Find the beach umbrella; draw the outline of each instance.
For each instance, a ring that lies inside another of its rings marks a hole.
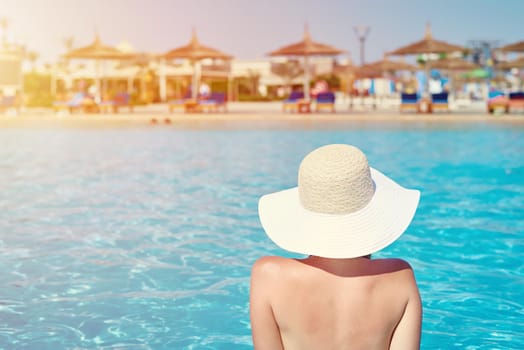
[[[385,57],[381,60],[366,64],[359,67],[355,75],[357,79],[362,79],[366,78],[371,79],[384,77],[386,73],[401,71],[416,71],[418,68],[414,65],[405,62],[392,60],[386,55],[383,56]],[[373,93],[374,81],[372,80],[370,89],[370,93]]]
[[[307,25],[305,27],[303,39],[299,42],[284,46],[267,54],[270,56],[300,56],[304,58],[304,84],[303,82],[305,100],[310,98],[309,83],[310,78],[308,69],[310,56],[335,56],[344,52],[344,51],[329,45],[313,41],[309,32]]]
[[[431,61],[431,69],[437,69],[446,71],[450,72],[449,74],[451,75],[449,84],[454,91],[456,84],[457,80],[456,73],[462,71],[471,71],[480,68],[477,64],[466,60],[462,58],[446,58],[441,60]]]
[[[64,55],[63,56],[70,59],[74,58],[81,59],[93,59],[97,60],[106,59],[124,59],[133,57],[133,55],[122,51],[115,47],[104,45],[101,41],[97,33],[93,42],[89,45],[71,50]]]
[[[384,55],[383,59],[381,60],[365,64],[359,67],[356,72],[355,77],[359,79],[364,79],[366,78],[371,79],[371,85],[369,89],[369,93],[375,97],[375,81],[372,79],[385,77],[386,73],[391,73],[399,71],[416,71],[418,68],[414,65],[405,62],[393,60],[389,59],[387,55]],[[395,84],[391,79],[389,84]],[[375,101],[374,106],[375,108]]]
[[[494,69],[501,70],[511,70],[515,68],[519,69],[523,69],[524,67],[524,57],[521,57],[514,60],[506,62],[502,62],[496,65]],[[519,76],[519,87],[522,82],[521,76]]]
[[[415,71],[419,68],[417,66],[401,61],[390,60],[386,54],[383,59],[375,62],[370,63],[360,66],[357,72],[357,77],[362,78],[376,78],[383,77],[385,73],[401,71]]]
[[[354,73],[355,77],[355,78],[359,79],[368,78],[378,78],[382,77],[384,72],[380,69],[378,67],[374,67],[368,65],[358,66]]]
[[[479,68],[479,66],[474,63],[461,58],[448,58],[444,59],[438,60],[431,62],[431,69],[439,69],[451,71],[467,71]]]
[[[426,26],[426,30],[425,35],[423,39],[418,41],[399,48],[393,51],[389,52],[389,55],[401,55],[399,56],[408,55],[433,54],[451,53],[458,52],[463,52],[467,51],[467,48],[440,40],[434,39],[431,32],[431,28],[429,22]],[[432,63],[426,60],[424,65],[426,74]]]
[[[506,70],[516,68],[520,68],[518,69],[524,68],[524,58],[521,57],[517,59],[509,62],[500,63],[496,65],[495,69]],[[520,41],[515,43],[504,46],[498,49],[503,52],[524,53],[524,41]]]
[[[203,59],[217,59],[228,60],[232,59],[232,56],[213,48],[201,44],[198,39],[195,30],[193,29],[191,41],[188,44],[171,50],[160,56],[165,59],[187,59],[191,61],[193,67],[192,88],[192,98],[196,99],[198,92],[198,85],[200,72],[199,61]]]
[[[404,62],[391,60],[386,56],[382,60],[366,64],[360,67],[362,70],[377,71],[384,73],[386,72],[403,71],[415,71],[419,68],[417,66]]]
[[[504,62],[502,62],[496,65],[495,66],[496,69],[505,70],[510,70],[514,68],[524,68],[524,57],[521,57],[512,61]]]
[[[100,62],[104,60],[124,60],[133,57],[133,55],[122,51],[117,48],[103,44],[100,39],[97,33],[93,42],[89,45],[71,50],[62,56],[65,58],[70,59],[82,59],[95,60],[96,64],[96,83],[98,91],[100,91]]]
[[[429,22],[426,26],[426,31],[425,35],[423,39],[405,46],[399,48],[393,51],[389,52],[389,55],[407,55],[430,54],[461,52],[468,51],[465,47],[453,44],[448,43],[440,40],[434,39],[431,32],[431,28]]]
[[[524,53],[524,41],[520,41],[512,44],[506,45],[498,49],[499,50],[505,52],[512,52],[517,53],[521,52]]]
[[[353,87],[355,79],[360,78],[359,67],[349,63],[350,64],[341,65],[335,64],[333,68],[333,73],[344,78],[346,82],[349,95],[351,97],[354,91]]]
[[[137,53],[129,59],[120,63],[115,69],[124,69],[132,67],[139,67],[138,75],[140,80],[140,90],[142,99],[144,99],[145,89],[143,76],[146,69],[149,65],[155,58],[154,54],[144,53]],[[130,80],[128,78],[128,93],[131,93],[131,89],[132,85]]]
[[[120,64],[115,68],[119,69],[122,69],[130,67],[135,67],[144,68],[148,66],[155,58],[156,57],[152,54],[144,53],[135,53],[137,54],[133,54],[130,58],[125,61],[120,62]]]
[[[346,65],[335,65],[333,68],[333,73],[336,74],[340,75],[353,76],[357,75],[358,71],[360,67],[352,64],[348,64]]]

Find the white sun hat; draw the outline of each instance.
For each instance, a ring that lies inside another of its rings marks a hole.
[[[393,243],[406,230],[414,216],[420,197],[420,191],[404,188],[380,172],[369,167],[366,156],[357,147],[340,144],[333,144],[318,148],[307,155],[302,161],[299,168],[297,187],[262,196],[259,201],[259,215],[261,223],[269,238],[282,248],[292,252],[329,258],[350,258],[364,256],[374,253]]]

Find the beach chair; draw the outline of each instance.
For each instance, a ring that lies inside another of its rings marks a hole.
[[[126,92],[119,92],[121,93],[117,93],[113,99],[113,111],[114,113],[118,113],[120,108],[123,107],[127,107],[130,113],[133,112],[133,103],[132,103],[130,94]]]
[[[331,112],[335,113],[335,94],[332,92],[322,92],[317,94],[315,99],[316,101],[316,112],[320,111],[322,109],[327,109],[331,110]]]
[[[504,97],[505,95],[505,93],[503,91],[499,90],[492,90],[488,92],[488,99],[491,99],[496,98],[501,96]]]
[[[81,110],[85,107],[87,95],[82,92],[78,92],[73,95],[70,100],[60,101],[55,101],[53,105],[54,112],[58,112],[64,110],[68,110],[71,114],[76,110]]]
[[[111,98],[109,94],[104,94],[101,101],[98,102],[97,105],[98,108],[101,113],[109,112],[113,112],[114,105],[114,101],[113,98]]]
[[[292,91],[290,95],[287,99],[283,101],[283,110],[284,112],[288,110],[295,111],[297,111],[299,106],[298,105],[298,101],[304,99],[304,93],[300,91]]]
[[[413,110],[418,112],[419,110],[419,96],[415,93],[401,93],[400,113],[406,110]]]
[[[510,92],[509,95],[507,111],[508,113],[516,109],[520,109],[520,110],[524,109],[524,92]]]
[[[7,96],[0,96],[0,113],[4,113],[11,109],[15,109],[17,114],[19,114],[21,105],[18,96],[14,95],[10,96],[6,95]]]
[[[130,113],[133,111],[133,106],[131,102],[131,97],[129,93],[125,92],[121,92],[111,97],[106,94],[103,98],[97,105],[100,112],[107,112],[118,113],[120,107],[128,107]]]
[[[198,102],[201,110],[213,111],[218,112],[220,107],[225,113],[227,110],[226,97],[225,93],[221,92],[212,92],[206,99],[200,100]]]
[[[442,93],[431,94],[431,104],[430,108],[432,112],[436,110],[443,110],[449,112],[449,106],[448,99],[449,93],[447,92],[440,92]]]
[[[507,96],[501,91],[496,90],[494,91],[490,91],[488,95],[487,108],[488,113],[492,114],[498,109],[503,109],[506,114],[509,110],[509,100]]]
[[[187,110],[187,106],[191,104],[196,102],[191,99],[191,92],[189,89],[183,96],[181,99],[172,100],[168,101],[169,112],[171,113],[176,109],[180,108],[181,109]]]

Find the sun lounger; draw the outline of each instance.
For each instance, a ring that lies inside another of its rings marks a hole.
[[[203,110],[213,111],[217,112],[221,107],[224,112],[227,110],[226,97],[225,93],[219,92],[212,92],[206,99],[200,100],[198,101],[200,109]]]
[[[97,105],[98,109],[101,113],[106,113],[104,112],[110,113],[108,112],[113,112],[114,104],[114,100],[107,95],[108,96],[104,96],[101,101],[99,101]]]
[[[11,95],[13,96],[0,96],[0,112],[2,113],[6,112],[10,109],[15,109],[17,114],[19,114],[20,110],[20,103],[19,98],[15,95]]]
[[[489,98],[487,102],[487,109],[488,113],[492,114],[498,109],[503,109],[506,114],[509,110],[509,100],[508,98],[503,92],[499,91],[494,91],[489,93]]]
[[[187,110],[187,106],[189,105],[193,105],[195,101],[191,99],[191,92],[189,91],[184,94],[184,95],[181,99],[173,100],[168,101],[169,111],[171,113],[176,109],[180,108],[181,109]]]
[[[490,99],[488,100],[487,107],[488,113],[494,113],[496,109],[503,109],[505,113],[509,113],[513,110],[520,110],[524,109],[524,92],[512,92],[507,96],[500,94],[496,94],[490,93]]]
[[[119,112],[119,108],[123,107],[127,107],[130,113],[133,112],[133,105],[132,103],[130,94],[125,92],[121,92],[121,93],[116,94],[114,98],[113,99],[113,110],[114,114]]]
[[[419,96],[415,93],[401,93],[401,96],[400,111],[410,110],[419,111]]]
[[[488,99],[493,99],[499,97],[504,97],[505,95],[503,91],[499,90],[490,90],[488,94]]]
[[[449,112],[449,108],[448,97],[449,96],[448,92],[440,92],[442,93],[431,94],[431,107],[430,107],[432,112],[436,110],[443,110]]]
[[[335,94],[332,92],[321,92],[323,93],[318,93],[316,97],[316,110],[317,112],[322,109],[327,109],[331,110],[331,112],[335,113]]]
[[[57,112],[63,110],[68,110],[71,114],[76,110],[91,111],[96,104],[92,100],[87,98],[86,94],[80,92],[73,95],[70,100],[62,101],[58,101],[54,102],[53,107],[54,111]]]
[[[508,113],[512,110],[518,109],[520,110],[524,109],[524,92],[513,92],[509,94]]]
[[[288,110],[297,111],[298,111],[299,107],[298,102],[304,99],[304,93],[299,91],[293,91],[287,99],[283,101],[283,110],[284,112]]]

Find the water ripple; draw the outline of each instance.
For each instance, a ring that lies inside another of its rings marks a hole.
[[[469,349],[524,349],[521,333],[524,326],[524,217],[524,131],[519,129],[497,129],[480,127],[467,130],[392,129],[276,131],[184,131],[172,129],[140,130],[0,130],[0,266],[9,268],[0,269],[0,348],[33,349],[250,349],[251,344],[248,308],[249,276],[252,263],[263,254],[285,254],[264,236],[258,220],[257,205],[260,195],[295,185],[298,163],[307,152],[325,143],[352,143],[367,152],[370,163],[402,184],[422,190],[421,203],[411,227],[401,239],[377,255],[405,257],[413,265],[421,292],[424,309],[422,348]]]

